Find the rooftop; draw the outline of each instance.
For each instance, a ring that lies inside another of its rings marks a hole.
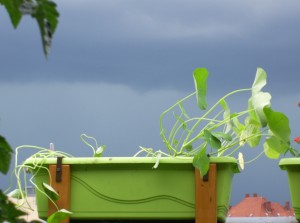
[[[286,217],[290,216],[292,217],[294,216],[294,212],[292,208],[290,207],[290,203],[287,201],[284,206],[276,202],[271,202],[256,193],[254,193],[252,197],[248,194],[246,194],[244,198],[241,202],[236,205],[231,207],[228,214],[228,217]]]

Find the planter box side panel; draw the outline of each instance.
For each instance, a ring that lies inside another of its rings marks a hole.
[[[300,165],[289,165],[285,167],[288,175],[288,181],[290,190],[290,194],[292,203],[292,206],[294,210],[295,214],[297,220],[300,221],[300,180]]]
[[[217,214],[218,222],[225,222],[227,214],[229,209],[230,203],[231,194],[232,182],[232,178],[233,180],[235,166],[229,163],[230,164],[226,163],[223,164],[221,163],[217,165]]]
[[[72,165],[71,170],[71,206],[70,210],[73,214],[70,218],[79,219],[157,219],[190,219],[194,218],[194,205],[195,201],[194,194],[195,188],[193,166],[189,164],[171,165],[167,165],[161,164],[158,169],[152,170],[153,164],[120,164],[118,165]],[[40,217],[47,218],[47,199],[41,196],[42,201],[37,202]],[[41,175],[39,181],[47,181],[47,175]]]
[[[153,163],[123,163],[119,164],[71,164],[71,206],[70,211],[73,213],[70,219],[95,219],[99,220],[118,219],[171,219],[195,219],[195,181],[194,168],[191,163],[161,163],[157,169],[152,169]],[[217,199],[218,221],[225,222],[226,217],[230,201],[231,187],[233,175],[235,171],[236,164],[230,163],[217,163]],[[37,190],[37,205],[40,218],[47,218],[48,210],[48,199]],[[47,171],[39,172],[35,178],[36,185],[41,185],[42,181],[49,183]],[[51,177],[55,180],[55,176]]]

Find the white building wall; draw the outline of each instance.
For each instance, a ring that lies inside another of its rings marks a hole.
[[[264,223],[298,223],[298,221],[294,218],[296,217],[227,217],[226,222],[227,223]]]

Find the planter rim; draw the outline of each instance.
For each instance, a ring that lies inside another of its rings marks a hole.
[[[62,159],[62,164],[116,164],[120,163],[127,164],[150,163],[154,164],[158,161],[156,157],[81,157],[71,158],[67,157]],[[159,163],[178,164],[192,164],[193,160],[193,157],[162,157],[159,159]],[[240,172],[238,167],[237,160],[233,157],[210,157],[211,163],[228,163],[234,165],[234,172]],[[24,164],[30,165],[39,164],[57,164],[57,158],[30,158],[25,160]]]
[[[282,170],[286,170],[286,167],[289,166],[296,165],[300,165],[300,158],[282,158],[279,163],[279,165]]]

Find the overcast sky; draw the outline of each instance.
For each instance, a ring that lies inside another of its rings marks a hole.
[[[264,68],[268,75],[268,85],[266,89],[273,94],[272,104],[275,109],[286,113],[291,121],[292,137],[300,135],[298,102],[300,98],[299,88],[300,78],[300,4],[298,0],[231,1],[175,0],[154,1],[126,0],[121,1],[87,0],[57,1],[60,14],[59,23],[48,60],[43,55],[38,27],[35,21],[29,17],[24,17],[17,30],[14,30],[3,7],[0,10],[0,133],[5,136],[13,147],[25,144],[31,144],[47,147],[52,141],[56,148],[78,156],[90,156],[91,152],[81,143],[79,136],[83,133],[90,134],[107,146],[106,156],[132,156],[140,145],[157,149],[163,148],[159,133],[158,121],[160,113],[178,99],[193,91],[192,71],[198,67],[206,67],[210,72],[208,93],[212,99],[238,88],[251,87],[257,66]],[[235,177],[233,182],[232,203],[236,203],[242,199],[245,193],[256,193],[266,196],[269,200],[284,203],[289,197],[286,173],[279,169],[278,160],[272,161],[263,158],[246,167],[245,171]],[[1,188],[7,186],[8,178],[1,175]],[[245,99],[235,104],[245,103]],[[256,148],[257,152],[263,148]]]

